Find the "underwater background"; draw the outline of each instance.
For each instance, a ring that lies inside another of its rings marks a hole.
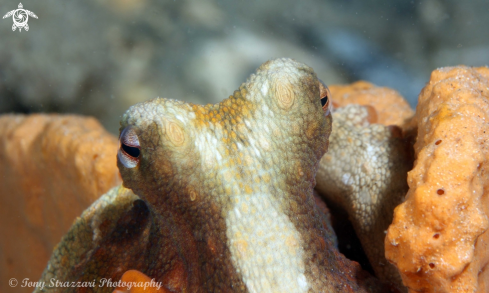
[[[414,108],[420,91],[429,78],[430,72],[438,67],[457,65],[483,66],[489,63],[489,1],[476,0],[466,1],[445,0],[405,1],[356,0],[340,1],[303,0],[255,1],[172,0],[168,1],[136,0],[93,0],[83,1],[65,0],[22,0],[24,8],[36,14],[38,18],[29,17],[29,31],[12,31],[12,17],[0,20],[0,113],[22,113],[45,112],[76,113],[97,117],[111,133],[117,133],[121,116],[130,105],[159,96],[202,104],[215,103],[230,95],[250,73],[266,60],[279,57],[290,57],[313,67],[321,79],[327,84],[347,83],[361,79],[398,90]],[[19,0],[1,0],[0,12],[2,16],[18,7]]]

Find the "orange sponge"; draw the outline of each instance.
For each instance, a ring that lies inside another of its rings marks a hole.
[[[172,293],[162,286],[161,282],[158,282],[139,271],[135,270],[127,270],[121,278],[121,282],[122,286],[116,288],[112,293]]]
[[[414,169],[408,173],[409,192],[406,197],[406,201],[395,209],[394,219],[389,229],[385,242],[386,258],[395,264],[399,270],[405,285],[413,292],[488,292],[489,274],[489,68],[473,68],[461,66],[438,69],[432,73],[430,82],[421,93],[417,110],[418,135],[415,147],[416,160]]]

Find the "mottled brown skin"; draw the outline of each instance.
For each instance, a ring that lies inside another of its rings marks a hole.
[[[233,207],[232,202],[259,192],[270,192],[272,205],[277,205],[293,223],[300,235],[300,246],[304,248],[305,274],[312,291],[348,285],[356,291],[356,284],[351,284],[351,271],[345,267],[340,274],[331,274],[328,268],[338,268],[342,257],[325,248],[331,243],[322,224],[312,193],[315,184],[314,177],[318,161],[326,151],[328,134],[331,128],[331,119],[329,112],[326,117],[319,100],[320,84],[311,69],[294,61],[282,59],[266,63],[232,96],[217,105],[200,106],[162,99],[153,100],[133,107],[124,115],[121,130],[132,126],[140,141],[141,156],[137,167],[128,169],[119,163],[124,185],[142,197],[154,212],[173,219],[180,238],[189,239],[184,247],[179,243],[182,255],[196,255],[195,263],[188,262],[186,272],[197,271],[188,278],[196,283],[188,286],[192,291],[201,286],[206,291],[225,291],[244,292],[249,290],[232,260],[226,228],[226,218]],[[215,140],[210,146],[221,154],[221,161],[199,149],[197,136],[207,136],[206,142]],[[263,156],[257,156],[251,152],[252,147],[257,149]],[[177,125],[173,135],[169,130],[171,125]],[[220,173],[222,168],[226,169],[225,174]],[[259,170],[268,170],[261,175]],[[266,82],[269,86],[263,91]],[[271,186],[269,191],[265,186]]]
[[[364,250],[376,274],[380,279],[397,285],[401,290],[405,290],[398,272],[396,268],[386,260],[384,249],[385,232],[392,221],[394,208],[402,203],[408,189],[407,182],[407,172],[412,168],[413,160],[411,143],[402,137],[402,131],[397,126],[386,126],[371,123],[376,122],[376,114],[374,108],[357,105],[349,105],[334,111],[333,116],[334,121],[328,153],[321,159],[320,166],[316,177],[317,183],[316,189],[331,203],[339,206],[346,211],[361,242]]]
[[[120,279],[125,271],[133,269],[161,282],[172,292],[378,292],[383,288],[378,281],[362,271],[358,264],[350,261],[338,252],[323,208],[317,206],[313,194],[318,163],[326,150],[331,129],[331,117],[328,107],[323,108],[320,99],[324,89],[311,68],[290,59],[277,59],[264,64],[229,98],[216,105],[200,106],[167,99],[157,99],[133,106],[126,112],[121,123],[121,146],[118,163],[125,187],[132,189],[142,200],[134,200],[124,189],[114,190],[85,212],[56,250],[43,276],[44,280],[53,276],[67,280]],[[140,153],[131,155],[128,147],[137,148]],[[96,288],[101,292],[109,292],[115,288]]]

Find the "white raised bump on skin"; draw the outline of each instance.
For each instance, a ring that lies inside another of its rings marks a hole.
[[[175,117],[177,119],[181,122],[183,123],[188,119],[185,119],[185,118],[178,114],[176,114]]]
[[[250,122],[246,119],[245,118],[244,122],[246,126],[250,129],[252,128],[252,126]]]
[[[258,158],[261,157],[261,153],[260,152],[257,148],[257,144],[254,138],[249,138],[249,140],[250,146],[255,154]]]
[[[261,86],[261,91],[262,95],[266,97],[268,95],[269,87],[268,80],[265,80],[263,83],[262,88]]]
[[[257,157],[261,157],[261,153],[259,151],[255,146],[253,149]]]
[[[238,208],[235,208],[234,212],[237,218],[237,219],[241,218],[241,213],[240,213]]]
[[[342,176],[342,180],[343,184],[347,185],[351,184],[350,183],[351,174],[349,173],[344,173]]]
[[[215,156],[216,154],[216,159],[217,161],[221,161],[222,159],[222,157],[218,151],[216,149]]]
[[[302,275],[299,275],[297,281],[298,279],[298,283],[300,287],[305,289],[306,291],[308,287],[308,285],[307,280],[304,274],[300,274]]]

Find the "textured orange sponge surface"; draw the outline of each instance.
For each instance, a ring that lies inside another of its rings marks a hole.
[[[461,66],[438,69],[433,72],[429,83],[421,92],[417,108],[418,134],[415,150],[416,158],[414,169],[408,173],[409,190],[405,202],[396,208],[393,222],[389,229],[385,242],[386,258],[395,264],[400,271],[404,284],[413,292],[488,292],[489,274],[488,264],[489,260],[489,125],[489,68],[473,68]]]
[[[101,195],[121,181],[116,165],[117,139],[106,131],[95,119],[71,115],[44,115],[34,114],[29,116],[19,115],[0,115],[0,154],[0,228],[0,292],[12,292],[8,282],[10,278],[38,280],[52,252],[53,248],[68,230],[76,217]],[[15,292],[32,292],[32,288],[18,286]]]
[[[359,81],[348,85],[333,85],[329,87],[332,95],[333,105],[336,107],[342,107],[350,104],[367,105],[374,107],[377,112],[378,118],[377,123],[385,125],[396,125],[400,126],[406,124],[411,117],[413,116],[414,112],[404,98],[396,91],[392,89],[384,87],[378,87],[373,84],[363,81]]]

